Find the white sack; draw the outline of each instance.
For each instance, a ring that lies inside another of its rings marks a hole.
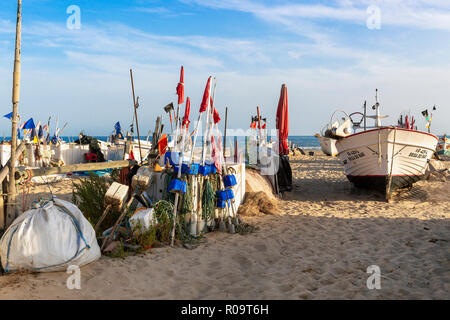
[[[130,224],[134,230],[135,229],[140,225],[141,226],[143,230],[141,231],[145,232],[149,230],[151,226],[157,224],[156,216],[155,216],[153,207],[148,209],[145,209],[137,210],[135,214],[130,218]]]
[[[81,266],[97,260],[101,255],[94,229],[76,206],[69,202],[55,198],[40,208],[27,211],[18,217],[7,230],[0,240],[0,256],[2,265],[6,272],[18,270],[31,270],[40,272],[65,271],[69,265]]]

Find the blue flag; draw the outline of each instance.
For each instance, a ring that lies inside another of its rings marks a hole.
[[[4,117],[10,119],[12,118],[13,112],[10,113],[3,116]]]
[[[120,122],[117,122],[114,127],[115,127],[116,133],[117,136],[121,131],[121,127]]]
[[[31,118],[23,125],[23,129],[34,129],[35,127],[35,126],[34,122],[32,118]]]
[[[43,128],[41,125],[39,128],[38,135],[39,139],[42,139],[44,134],[43,129]]]

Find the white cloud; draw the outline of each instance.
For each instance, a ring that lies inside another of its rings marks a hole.
[[[443,132],[446,125],[444,119],[450,116],[444,105],[450,98],[446,86],[450,81],[449,63],[444,62],[439,66],[432,65],[433,61],[417,65],[417,55],[402,56],[380,49],[358,47],[352,43],[345,45],[329,30],[316,22],[322,19],[365,23],[366,14],[364,8],[370,1],[336,1],[334,6],[277,5],[271,6],[249,1],[194,1],[211,7],[248,12],[273,25],[278,24],[297,34],[307,37],[308,41],[292,39],[250,39],[193,34],[186,36],[154,34],[119,23],[83,24],[82,29],[75,31],[66,29],[63,24],[36,22],[24,24],[24,41],[21,113],[43,118],[59,114],[62,121],[71,120],[66,133],[76,134],[80,129],[87,129],[90,134],[107,134],[118,119],[125,128],[131,121],[131,103],[129,69],[134,68],[137,94],[141,96],[141,133],[151,129],[157,116],[163,114],[162,107],[174,99],[180,64],[186,67],[186,94],[192,97],[193,118],[200,102],[207,77],[212,73],[218,77],[217,105],[222,112],[225,106],[230,107],[230,126],[248,128],[250,115],[254,114],[258,104],[274,126],[274,116],[281,84],[287,82],[291,114],[291,134],[312,134],[318,131],[334,109],[341,108],[352,111],[360,107],[364,99],[372,100],[374,88],[379,87],[383,109],[394,121],[399,112],[410,109],[420,113],[421,107],[436,104],[443,117],[435,117],[433,127]],[[10,106],[12,60],[10,53],[0,53],[0,105]],[[417,6],[408,1],[381,2],[383,6],[406,6],[417,12]],[[0,20],[0,32],[14,33],[13,22]],[[405,18],[397,23],[417,28],[418,22]],[[431,5],[445,7],[445,2],[427,1]],[[45,55],[39,53],[40,49],[45,49]],[[424,12],[429,14],[432,10],[428,8]],[[316,63],[321,58],[325,63]],[[4,44],[11,46],[12,40]]]
[[[246,0],[242,1],[234,0],[181,0],[182,2],[198,4],[212,8],[233,10],[251,13],[264,20],[278,23],[284,25],[290,29],[301,33],[307,21],[333,20],[338,21],[343,21],[355,24],[365,24],[368,16],[366,12],[367,7],[371,5],[376,5],[381,8],[383,25],[390,26],[398,26],[422,29],[432,29],[450,31],[450,2],[437,0],[344,0],[329,1],[328,5],[320,4],[298,4],[290,3],[279,5],[275,4],[271,5],[267,5],[261,2]],[[299,28],[294,28],[296,24]]]

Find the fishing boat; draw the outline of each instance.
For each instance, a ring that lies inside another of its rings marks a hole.
[[[314,136],[318,138],[321,148],[322,152],[329,156],[337,156],[339,152],[336,147],[337,138],[336,137],[336,130],[341,127],[340,131],[345,129],[343,128],[348,128],[350,124],[350,120],[346,121],[350,117],[345,111],[341,110],[336,110],[332,115],[329,123],[322,128],[321,133]],[[340,114],[345,117],[340,118],[336,117]]]
[[[377,93],[375,106],[371,107],[376,111],[376,115],[366,117],[366,108],[364,103],[364,113],[362,117],[365,128],[361,128],[361,121],[357,122],[352,119],[352,113],[344,123],[330,133],[337,139],[336,146],[347,177],[355,186],[377,190],[385,194],[386,200],[390,200],[392,192],[401,188],[410,187],[424,176],[430,159],[435,151],[438,140],[436,136],[430,133],[414,130],[412,126],[407,128],[396,126],[381,126],[381,119],[388,116],[380,116],[378,97]],[[376,120],[374,127],[368,128],[365,123],[367,118]],[[353,124],[350,130],[348,123]],[[358,128],[363,131],[357,132]]]
[[[319,135],[318,138],[321,148],[322,152],[327,155],[329,156],[333,156],[333,157],[338,155],[338,150],[337,152],[336,144],[337,140],[335,139],[322,136]]]
[[[444,134],[439,140],[436,150],[437,154],[439,155],[450,156],[450,139]]]

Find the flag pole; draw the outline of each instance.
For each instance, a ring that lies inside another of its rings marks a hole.
[[[257,114],[258,118],[259,134],[258,145],[260,145],[262,137],[261,125],[261,121],[260,110],[259,106],[257,106]]]
[[[175,195],[174,205],[173,212],[173,224],[171,234],[171,247],[174,247],[175,233],[177,219],[177,215],[179,199],[179,193],[178,191]],[[179,158],[179,164],[177,176],[177,180],[181,178],[183,159],[186,131],[181,124],[182,135],[181,150],[181,154]]]
[[[15,58],[14,62],[13,85],[12,95],[13,113],[11,120],[12,127],[11,128],[11,155],[10,159],[16,159],[17,137],[17,126],[18,108],[20,97],[20,81],[21,63],[20,59],[21,53],[21,34],[22,20],[21,16],[22,8],[22,0],[18,0],[17,7],[16,37],[15,46]],[[17,216],[16,196],[15,175],[15,161],[10,161],[9,178],[7,209],[6,226],[7,228]]]
[[[210,97],[208,97],[207,107],[206,112],[206,130],[205,132],[206,136],[203,140],[202,155],[201,161],[202,165],[205,165],[206,151],[207,142],[209,130],[209,121],[210,103]],[[212,82],[210,85],[210,93],[211,91]]]
[[[227,133],[228,111],[228,107],[226,107],[225,112],[225,128],[224,133],[223,150],[223,156],[225,160],[226,154],[226,145]]]
[[[132,87],[133,100],[134,110],[134,116],[136,123],[136,128],[138,137],[138,141],[140,160],[140,161],[141,166],[143,162],[141,148],[140,137],[138,121],[137,112],[137,105],[135,95],[134,82],[133,77],[133,73],[131,68],[130,70],[131,81]]]

